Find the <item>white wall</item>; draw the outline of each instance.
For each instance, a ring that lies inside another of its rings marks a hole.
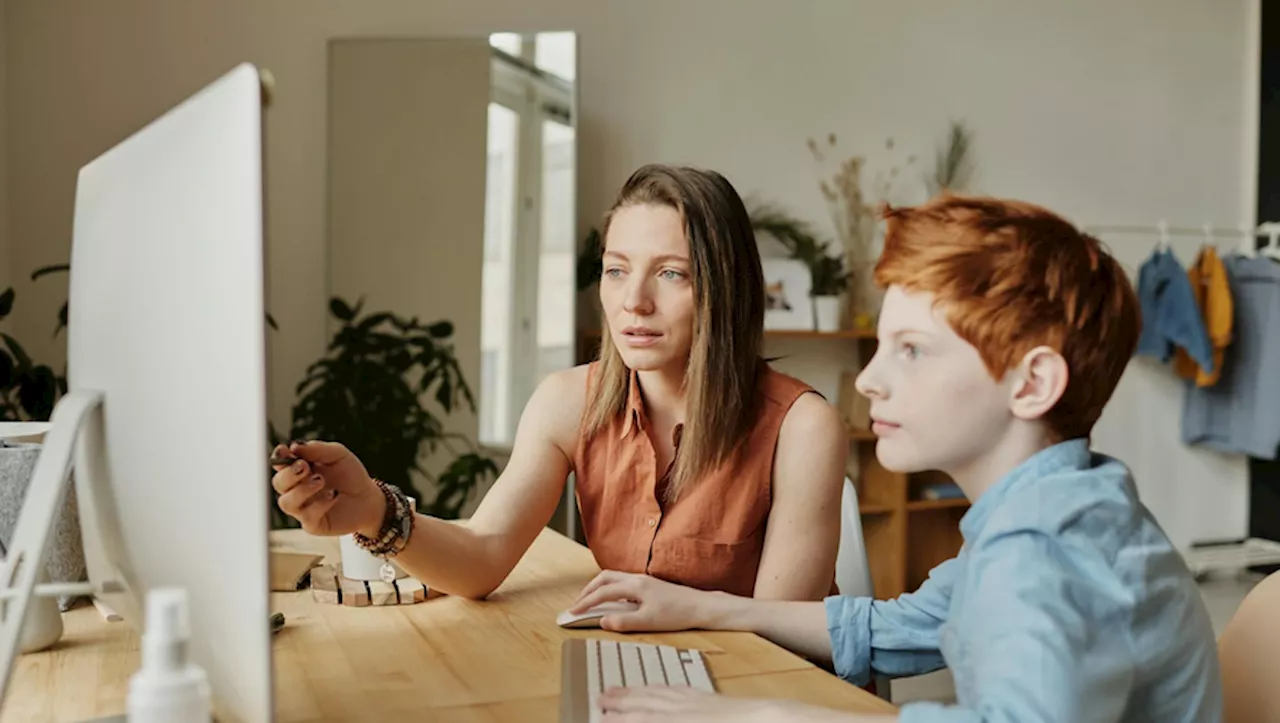
[[[479,394],[480,360],[481,277],[485,219],[486,121],[490,92],[490,47],[486,39],[419,40],[380,40],[334,42],[331,49],[328,216],[329,293],[354,304],[363,296],[365,314],[388,311],[427,323],[446,318],[454,323],[453,342],[464,378]],[[460,410],[444,418],[446,430],[477,438],[477,416]],[[439,472],[452,458],[442,451],[437,460],[421,460],[430,471]],[[330,334],[338,328],[331,318]]]
[[[653,0],[649,2],[412,0],[360,3],[268,0],[87,3],[11,0],[8,31],[11,162],[14,258],[21,275],[38,265],[66,259],[75,167],[239,60],[267,65],[278,78],[277,100],[269,115],[271,307],[282,327],[273,350],[274,417],[283,421],[292,384],[322,348],[324,288],[325,43],[334,36],[443,35],[558,29],[580,30],[580,220],[592,224],[628,172],[645,161],[689,161],[723,170],[744,194],[761,192],[821,222],[824,217],[804,139],[835,130],[846,148],[876,149],[887,135],[927,160],[949,117],[963,117],[977,130],[978,189],[1046,203],[1082,223],[1115,221],[1240,222],[1250,203],[1245,197],[1245,104],[1246,0],[1092,0],[1069,3],[1025,0],[861,2],[845,0]],[[1244,532],[1244,461],[1180,449],[1177,441],[1178,392],[1169,375],[1134,365],[1098,433],[1103,450],[1124,452],[1152,505],[1177,541]],[[25,308],[22,326],[36,351],[53,355],[53,344],[40,345],[63,293],[47,283]],[[1134,268],[1149,249],[1147,242],[1115,241],[1116,252]]]

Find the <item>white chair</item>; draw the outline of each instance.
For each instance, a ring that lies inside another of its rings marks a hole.
[[[836,566],[836,581],[842,595],[862,597],[874,597],[874,591],[865,544],[856,488],[850,478],[845,478],[841,504],[841,528]],[[877,695],[887,701],[891,701],[890,678],[878,675],[873,678]]]

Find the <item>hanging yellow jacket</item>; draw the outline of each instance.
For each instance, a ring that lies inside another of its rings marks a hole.
[[[1173,367],[1176,374],[1185,379],[1194,380],[1197,386],[1203,387],[1215,385],[1220,377],[1226,348],[1231,344],[1234,309],[1230,285],[1225,267],[1212,246],[1204,246],[1187,274],[1212,347],[1213,369],[1209,371],[1199,367],[1183,349],[1176,348]]]

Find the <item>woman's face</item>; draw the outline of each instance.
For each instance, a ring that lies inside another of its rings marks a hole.
[[[691,349],[696,305],[689,248],[680,214],[671,206],[638,204],[622,207],[614,212],[605,238],[600,296],[612,341],[627,367],[640,371],[685,368]]]

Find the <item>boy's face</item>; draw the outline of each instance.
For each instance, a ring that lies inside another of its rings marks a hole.
[[[993,380],[976,349],[954,332],[940,308],[935,308],[933,294],[906,291],[894,285],[887,290],[880,315],[877,352],[857,378],[856,389],[870,399],[877,458],[888,470],[900,472],[939,470],[950,473],[973,467],[987,451],[995,450],[1016,420],[1011,407],[1013,374],[1006,374],[1004,381]]]

